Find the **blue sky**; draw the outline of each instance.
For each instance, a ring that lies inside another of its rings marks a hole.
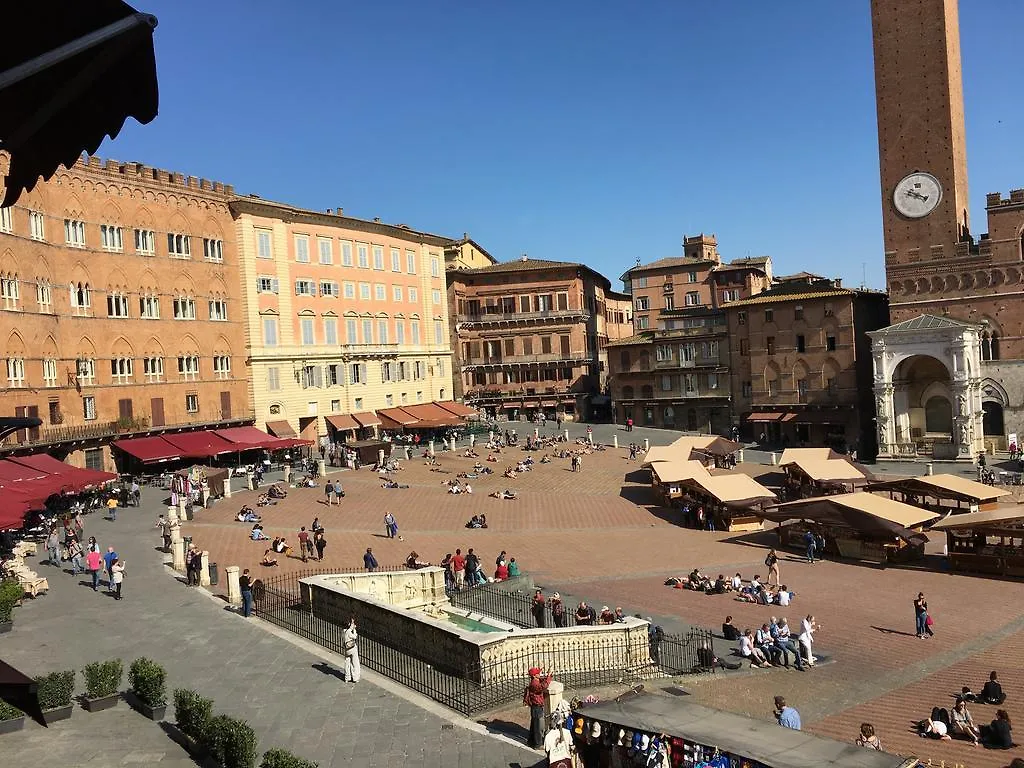
[[[878,287],[884,285],[875,124],[869,0],[762,0],[522,1],[517,3],[398,0],[281,3],[262,0],[137,0],[136,6],[159,17],[156,39],[161,95],[160,116],[147,127],[132,122],[98,154],[233,183],[237,190],[316,209],[343,206],[346,212],[456,237],[467,232],[503,261],[519,255],[584,262],[614,279],[633,263],[679,254],[682,235],[715,232],[724,258],[770,254],[778,273],[811,270]],[[1017,0],[969,0],[961,9],[973,231],[984,232],[984,194],[1024,185],[1024,102],[1015,93],[1024,5]]]

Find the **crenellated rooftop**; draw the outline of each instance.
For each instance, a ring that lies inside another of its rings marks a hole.
[[[84,155],[75,166],[86,168],[91,172],[105,175],[130,178],[169,187],[178,187],[197,192],[209,192],[230,196],[234,194],[233,185],[167,170],[156,168],[137,162],[124,162],[113,159],[104,159],[97,156]]]

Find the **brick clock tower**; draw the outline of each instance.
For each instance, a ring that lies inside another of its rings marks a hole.
[[[909,455],[924,448],[938,458],[941,449],[967,459],[991,445],[1005,447],[1008,433],[1024,437],[1024,250],[1024,188],[986,195],[987,232],[974,237],[969,224],[965,124],[957,0],[871,0],[885,265],[892,326],[872,333],[875,371],[876,417],[881,456]],[[951,436],[944,447],[941,435]]]
[[[905,267],[952,259],[959,243],[969,244],[967,164],[957,0],[872,0],[876,94],[885,253],[887,273]],[[892,297],[893,321],[901,320],[900,295]]]

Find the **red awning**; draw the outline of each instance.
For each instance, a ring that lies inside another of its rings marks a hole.
[[[180,450],[175,446],[166,441],[162,437],[156,436],[113,441],[112,445],[130,455],[145,464],[158,463],[178,459],[182,457]]]
[[[434,404],[443,409],[459,417],[470,417],[479,415],[478,411],[461,403],[457,403],[453,401],[435,401]]]
[[[5,484],[11,482],[45,478],[48,473],[34,469],[24,465],[4,460],[0,462],[0,484]]]
[[[382,419],[386,419],[398,424],[400,426],[414,426],[419,419],[412,415],[402,408],[395,407],[378,410],[377,415]]]
[[[116,479],[117,475],[112,473],[73,466],[60,461],[48,454],[33,454],[35,455],[10,457],[10,461],[32,469],[66,478],[70,482],[77,485],[82,489],[92,485],[98,485]]]
[[[215,435],[233,444],[235,451],[242,451],[276,447],[280,440],[252,426],[243,426],[214,430]]]
[[[424,403],[406,406],[401,409],[420,422],[417,426],[458,426],[463,423],[459,417],[434,403]]]
[[[351,414],[333,414],[325,416],[326,421],[337,430],[342,431],[359,430],[359,425]]]
[[[353,417],[358,424],[365,428],[376,426],[381,426],[382,422],[375,413],[371,411],[372,412],[362,412],[354,413]]]
[[[268,431],[271,434],[279,438],[296,438],[297,434],[288,421],[284,420],[267,422],[266,424]]]
[[[313,441],[295,438],[285,438],[277,441],[272,450],[288,449],[293,447],[311,445]]]
[[[23,526],[25,518],[32,506],[27,499],[17,492],[3,488],[0,494],[0,530],[19,529]]]
[[[781,419],[784,414],[780,413],[764,413],[756,412],[749,414],[746,418],[746,420],[752,422],[775,422]]]
[[[229,441],[216,435],[212,430],[162,435],[163,439],[180,450],[181,456],[189,458],[205,458],[223,454],[236,452],[237,448]]]

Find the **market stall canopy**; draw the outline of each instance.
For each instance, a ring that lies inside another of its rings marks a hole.
[[[676,460],[674,461],[659,461],[654,463],[651,468],[652,472],[662,484],[674,483],[698,477],[712,477],[700,461]]]
[[[217,435],[213,430],[196,431],[162,435],[163,439],[179,449],[179,456],[187,458],[206,458],[218,455],[237,452],[238,448],[231,442]]]
[[[332,414],[325,416],[326,421],[337,430],[342,431],[351,431],[359,429],[359,425],[350,414]]]
[[[60,165],[71,167],[84,152],[93,153],[107,136],[116,137],[128,116],[144,124],[156,118],[159,100],[153,39],[156,17],[139,13],[121,0],[35,0],[8,4],[4,11],[4,44],[0,48],[0,147],[11,155],[2,207],[11,206],[23,191],[32,189],[40,177],[50,178]]]
[[[694,451],[711,456],[727,456],[741,449],[741,444],[716,435],[700,435],[696,436],[682,436],[667,447],[682,450]]]
[[[360,412],[353,414],[353,417],[359,425],[366,428],[383,425],[381,421],[374,412]]]
[[[282,420],[266,422],[267,429],[270,434],[279,438],[296,438],[297,434],[288,421]]]
[[[777,495],[746,474],[737,472],[727,474],[709,475],[702,477],[698,476],[688,480],[688,482],[697,485],[721,503],[727,506],[746,506],[761,501],[777,501]]]
[[[241,426],[214,430],[215,434],[231,443],[236,451],[263,449],[270,450],[287,447],[293,443],[272,436],[252,426]]]
[[[126,439],[114,441],[112,445],[145,464],[159,463],[180,458],[180,451],[174,446],[159,436]]]
[[[642,694],[619,701],[611,700],[580,707],[573,711],[573,716],[613,725],[612,732],[625,729],[680,738],[687,742],[716,748],[737,758],[739,763],[751,762],[772,768],[909,768],[917,764],[917,758],[905,758],[814,735],[809,732],[780,727],[774,720],[752,718],[706,707],[675,698]]]
[[[667,462],[688,461],[690,458],[691,446],[687,445],[670,445],[668,446],[656,446],[649,449],[645,455],[641,466],[648,469],[654,462]]]
[[[813,481],[820,482],[852,482],[863,481],[867,479],[866,473],[845,459],[831,459],[827,460],[804,458],[800,458],[787,463],[783,462],[782,467],[796,466]]]
[[[115,479],[116,474],[74,467],[45,454],[0,459],[0,528],[17,528],[22,526],[26,514],[33,509],[42,510],[50,497],[59,494],[80,493]]]
[[[431,402],[405,406],[401,409],[417,420],[418,423],[412,426],[431,427],[458,426],[462,425],[462,419],[446,410],[435,403]]]
[[[1010,491],[1003,490],[951,474],[932,475],[873,483],[867,486],[868,490],[894,491],[924,496],[930,496],[940,499],[951,499],[975,503],[983,503],[992,502],[1001,497],[1012,495]]]
[[[909,540],[913,536],[921,536],[905,529],[922,525],[938,517],[935,512],[865,492],[852,493],[810,498],[767,507],[760,514],[764,519],[780,522],[792,520],[806,520],[827,525],[840,525],[864,532],[885,535],[894,535]]]
[[[115,474],[97,470],[71,466],[47,454],[35,454],[26,456],[12,456],[7,460],[25,467],[52,475],[56,475],[66,477],[83,489],[93,485],[98,485],[117,478]]]
[[[396,407],[377,410],[377,415],[381,420],[384,427],[395,429],[399,429],[417,424],[418,419],[410,414],[402,408]]]
[[[946,517],[932,525],[932,530],[941,530],[1007,527],[1021,525],[1024,521],[1024,505],[1005,505],[992,509],[961,514],[953,514]]]
[[[818,460],[823,461],[835,459],[843,459],[843,455],[829,448],[788,448],[783,451],[779,464],[783,466],[805,460]]]

